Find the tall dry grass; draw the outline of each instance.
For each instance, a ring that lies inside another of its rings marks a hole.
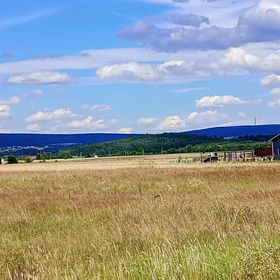
[[[280,166],[276,164],[262,165],[239,164],[241,165],[200,168],[173,168],[159,169],[153,168],[87,171],[31,172],[14,172],[0,173],[0,279],[280,279]]]

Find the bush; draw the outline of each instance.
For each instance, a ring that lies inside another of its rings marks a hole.
[[[10,164],[17,164],[18,162],[17,158],[13,156],[8,156],[7,159],[7,163]]]
[[[31,157],[26,157],[25,159],[25,163],[32,163],[33,159],[29,158]]]

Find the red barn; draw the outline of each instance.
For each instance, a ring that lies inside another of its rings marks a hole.
[[[272,147],[268,147],[270,148],[256,148],[254,151],[255,157],[258,157],[262,158],[267,157],[272,157],[273,155]]]

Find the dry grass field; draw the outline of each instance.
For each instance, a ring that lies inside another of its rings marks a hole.
[[[135,159],[130,164],[120,159],[118,165],[110,161],[88,162],[45,163],[24,164],[15,166],[0,166],[0,279],[251,279],[280,279],[280,165],[276,163],[256,163],[176,166],[170,166],[166,160],[160,164],[153,160]]]

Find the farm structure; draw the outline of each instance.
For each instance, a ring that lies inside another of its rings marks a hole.
[[[218,153],[211,153],[208,157],[203,160],[200,160],[205,163],[211,162],[209,163],[214,162],[220,161],[219,160],[219,158]]]
[[[252,150],[250,151],[243,151],[225,152],[224,155],[224,161],[249,161],[254,160],[255,156],[254,151]]]
[[[254,150],[254,154],[256,158],[270,158],[270,160],[273,156],[273,154],[272,147],[269,147],[265,148],[257,148]]]
[[[255,148],[254,150],[248,151],[237,151],[225,152],[224,155],[224,161],[245,161],[264,160],[271,160],[273,157],[273,148],[271,147],[268,147],[264,148]]]
[[[272,146],[273,158],[276,160],[280,160],[280,134],[277,135],[270,140],[271,144],[272,142]]]

